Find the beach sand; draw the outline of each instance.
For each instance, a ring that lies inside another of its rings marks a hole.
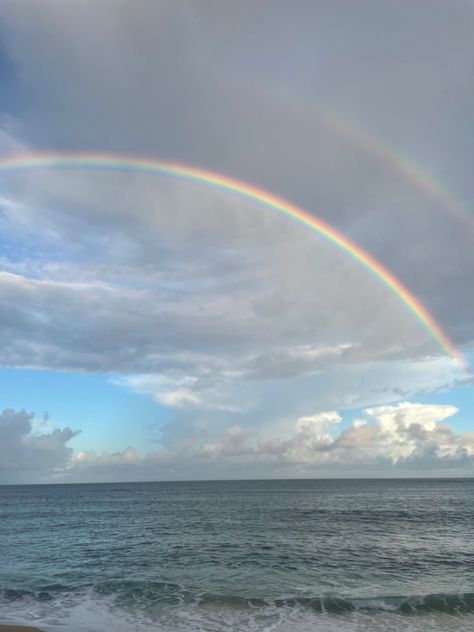
[[[0,632],[42,632],[42,631],[35,627],[28,626],[8,625],[4,625],[0,624]]]

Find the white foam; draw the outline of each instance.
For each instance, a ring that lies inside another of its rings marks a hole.
[[[91,592],[58,596],[51,600],[43,601],[28,598],[10,601],[6,600],[0,601],[0,621],[6,623],[38,626],[46,632],[102,632],[108,629],[114,632],[230,632],[319,632],[472,632],[474,628],[474,615],[456,616],[440,613],[408,616],[388,611],[369,611],[338,615],[319,613],[303,607],[269,605],[262,607],[235,607],[199,604],[159,605],[149,608],[147,612],[126,610],[117,606],[113,597],[101,596]]]

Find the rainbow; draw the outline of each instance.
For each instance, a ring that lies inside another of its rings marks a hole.
[[[393,172],[397,173],[411,183],[420,191],[430,197],[464,223],[467,223],[470,230],[474,228],[474,217],[469,208],[450,191],[442,185],[432,176],[427,173],[416,163],[401,153],[382,142],[358,125],[353,122],[339,116],[332,111],[326,110],[318,110],[317,115],[325,126],[335,134],[357,147],[366,153],[371,155],[384,164]]]
[[[433,200],[441,207],[446,210],[468,228],[470,234],[474,235],[474,212],[462,199],[431,174],[421,165],[368,130],[359,123],[333,108],[323,104],[316,105],[300,99],[295,99],[293,92],[280,89],[277,94],[270,92],[259,83],[252,82],[252,89],[271,99],[283,102],[289,109],[293,116],[303,119],[308,126],[312,127],[316,122],[344,141],[348,142],[387,167],[392,173],[396,173],[412,185],[419,191]],[[240,89],[245,90],[247,86],[243,84]]]
[[[254,186],[218,173],[174,163],[141,158],[125,155],[98,153],[37,153],[16,155],[0,159],[0,174],[24,170],[57,168],[66,169],[77,168],[111,170],[122,170],[135,172],[173,176],[185,180],[203,184],[232,193],[272,209],[281,215],[307,227],[343,251],[368,270],[396,295],[441,347],[458,365],[465,373],[469,374],[469,370],[462,356],[447,335],[420,301],[387,269],[370,254],[324,221],[283,199]]]

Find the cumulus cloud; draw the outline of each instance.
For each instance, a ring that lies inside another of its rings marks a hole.
[[[251,477],[257,475],[271,477],[365,476],[444,475],[472,475],[474,464],[474,432],[453,432],[446,420],[459,412],[455,406],[403,402],[396,405],[372,407],[363,411],[363,417],[355,420],[348,426],[335,410],[301,417],[294,423],[292,431],[283,438],[263,436],[260,430],[234,424],[214,435],[194,433],[170,442],[143,456],[132,446],[118,452],[73,451],[67,444],[77,433],[67,427],[36,435],[33,429],[33,415],[7,410],[0,416],[1,482],[19,481],[156,480],[174,478]]]
[[[432,405],[404,402],[393,406],[380,406],[364,410],[365,419],[358,419],[348,428],[337,431],[343,419],[334,411],[303,417],[296,422],[293,434],[289,438],[258,441],[253,445],[248,445],[248,454],[252,454],[256,460],[265,459],[274,462],[304,466],[308,474],[317,474],[319,470],[336,472],[361,471],[368,467],[376,467],[378,473],[400,471],[409,468],[424,470],[428,467],[435,469],[451,468],[468,471],[474,462],[474,437],[472,433],[456,434],[443,422],[459,411],[453,406]],[[214,444],[212,454],[229,455],[227,436],[221,444]],[[218,445],[223,445],[220,453]]]
[[[380,475],[393,475],[419,471],[470,473],[474,464],[474,433],[455,433],[444,421],[458,412],[457,407],[403,402],[397,405],[375,407],[364,410],[365,418],[355,420],[350,427],[341,427],[342,417],[335,411],[324,412],[298,419],[290,436],[283,439],[276,438],[264,439],[254,432],[235,426],[230,427],[223,437],[211,443],[206,443],[198,453],[206,455],[214,461],[224,460],[228,465],[247,463],[265,464],[268,473],[297,471],[302,475],[314,476],[323,475],[366,475],[371,472]]]
[[[341,434],[336,443],[335,448],[343,452],[355,448],[360,448],[361,453],[376,459],[385,459],[393,464],[422,463],[425,458],[439,459],[440,462],[459,461],[474,456],[474,447],[470,433],[457,435],[443,422],[458,412],[457,408],[453,406],[434,405],[403,402],[395,406],[382,406],[366,409],[364,413],[372,423],[362,424],[358,423]]]
[[[60,429],[56,428],[48,432],[44,432],[44,422],[48,419],[37,420],[34,414],[30,414],[25,411],[16,412],[7,408],[0,416],[0,483],[27,481],[50,480],[69,465],[74,450],[66,445],[78,433],[67,427]],[[38,429],[43,430],[43,432],[38,433]]]

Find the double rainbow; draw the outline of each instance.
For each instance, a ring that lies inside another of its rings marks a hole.
[[[111,170],[120,170],[144,173],[167,175],[203,184],[233,193],[269,208],[286,217],[311,229],[349,255],[367,269],[389,289],[393,292],[438,343],[445,353],[451,356],[463,371],[469,374],[469,370],[462,356],[447,335],[420,301],[386,268],[371,255],[321,219],[283,199],[256,187],[224,175],[201,169],[184,165],[123,155],[83,153],[42,153],[17,155],[0,160],[0,173],[5,173],[25,170],[55,168],[77,168]]]

